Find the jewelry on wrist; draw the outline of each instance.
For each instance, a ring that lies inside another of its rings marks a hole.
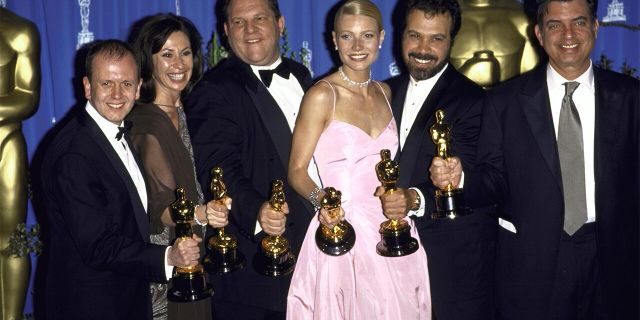
[[[320,201],[318,197],[320,193],[322,190],[320,187],[316,186],[311,192],[308,197],[308,199],[313,206],[315,211],[321,210],[320,209]]]
[[[198,219],[197,210],[198,207],[203,205],[197,205],[195,206],[194,219],[197,225],[204,226],[206,226],[208,224],[207,221],[203,222]],[[205,214],[205,221],[206,219],[206,212]]]
[[[415,190],[414,191],[416,195],[416,196],[414,200],[413,205],[410,209],[410,210],[415,211],[419,209],[421,205],[421,198],[419,193]]]

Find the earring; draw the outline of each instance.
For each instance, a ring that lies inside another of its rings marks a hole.
[[[338,47],[339,46],[335,45],[335,51],[338,51]]]
[[[381,43],[379,46],[379,49],[383,48],[382,47]]]

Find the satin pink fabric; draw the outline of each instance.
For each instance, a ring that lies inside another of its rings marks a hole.
[[[305,238],[294,273],[288,296],[287,319],[325,319],[329,320],[344,319],[394,319],[431,319],[431,302],[426,255],[422,245],[418,251],[408,256],[391,258],[379,256],[376,252],[376,244],[380,241],[379,226],[386,219],[382,213],[380,200],[373,196],[375,189],[380,183],[376,177],[375,166],[380,160],[380,149],[390,149],[394,156],[398,145],[396,121],[392,120],[378,137],[371,137],[359,128],[334,119],[320,137],[314,155],[324,187],[331,186],[342,192],[342,204],[346,219],[353,225],[356,235],[356,242],[352,250],[341,256],[330,256],[322,253],[315,244],[315,232],[319,225],[317,215],[312,221]],[[418,235],[412,221],[407,218],[412,227],[411,234],[418,240]]]

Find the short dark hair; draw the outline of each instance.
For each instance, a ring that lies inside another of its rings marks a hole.
[[[548,14],[548,5],[552,2],[570,2],[575,0],[537,0],[538,5],[537,10],[537,24],[541,24],[545,15]],[[595,22],[597,15],[597,8],[598,0],[585,0],[589,8],[589,12],[591,13],[590,19],[591,17],[592,22]]]
[[[427,15],[439,15],[449,13],[452,19],[452,23],[450,33],[451,39],[453,40],[459,31],[461,24],[461,12],[459,4],[457,0],[409,0],[406,11],[405,20],[413,10],[419,10],[423,12]]]
[[[281,14],[278,3],[278,0],[265,0],[272,11],[274,13],[276,20],[280,18]],[[225,0],[222,11],[224,16],[224,22],[228,21],[229,17],[229,11],[228,13],[229,7],[230,5],[233,0]]]
[[[194,85],[200,80],[203,74],[202,38],[197,29],[189,19],[169,13],[170,14],[160,14],[150,17],[141,27],[133,42],[133,46],[135,50],[137,59],[141,69],[141,75],[143,82],[140,91],[140,97],[139,101],[145,103],[154,102],[156,95],[155,86],[155,82],[153,78],[154,65],[152,56],[160,51],[170,36],[175,32],[182,32],[189,38],[193,59],[193,69],[188,83],[182,93],[183,96],[189,94]]]
[[[102,56],[105,58],[110,58],[118,61],[128,54],[135,60],[137,79],[140,75],[140,66],[136,61],[134,52],[129,44],[117,39],[108,39],[106,40],[99,40],[92,42],[89,46],[85,61],[85,68],[87,77],[91,80],[93,71],[93,67],[92,64],[97,56]]]

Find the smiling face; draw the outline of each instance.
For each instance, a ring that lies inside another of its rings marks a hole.
[[[375,19],[364,15],[358,15],[344,14],[339,19],[332,34],[334,43],[338,49],[340,59],[344,66],[354,70],[367,70],[370,66],[378,57],[379,48],[384,40],[384,31],[379,31],[379,26]]]
[[[592,19],[586,0],[574,0],[566,2],[551,1],[547,6],[548,11],[535,27],[535,33],[540,43],[549,57],[549,63],[560,75],[569,80],[573,80],[586,71],[590,64],[589,56],[594,46],[598,28],[598,22]]]
[[[185,88],[191,78],[193,66],[193,57],[189,39],[183,32],[177,31],[170,35],[161,49],[152,56],[154,69],[152,75],[154,80],[156,92],[156,99],[166,96],[176,99]]]
[[[449,58],[452,40],[450,34],[452,23],[451,15],[449,13],[429,15],[420,10],[413,10],[408,15],[405,29],[403,34],[402,45],[403,59],[412,77],[418,81],[430,78],[442,70]]]
[[[102,117],[115,124],[119,125],[130,111],[139,95],[139,91],[142,80],[138,78],[136,62],[131,54],[126,54],[120,58],[116,59],[103,55],[99,55],[94,58],[92,64],[92,74],[91,79],[85,76],[83,80],[85,96]]]
[[[228,19],[224,25],[224,30],[228,37],[230,47],[236,56],[246,63],[251,65],[262,66],[269,65],[275,62],[278,58],[280,54],[279,45],[279,40],[284,28],[284,17],[276,18],[274,13],[270,8],[266,0],[233,0],[229,6],[228,11]]]

